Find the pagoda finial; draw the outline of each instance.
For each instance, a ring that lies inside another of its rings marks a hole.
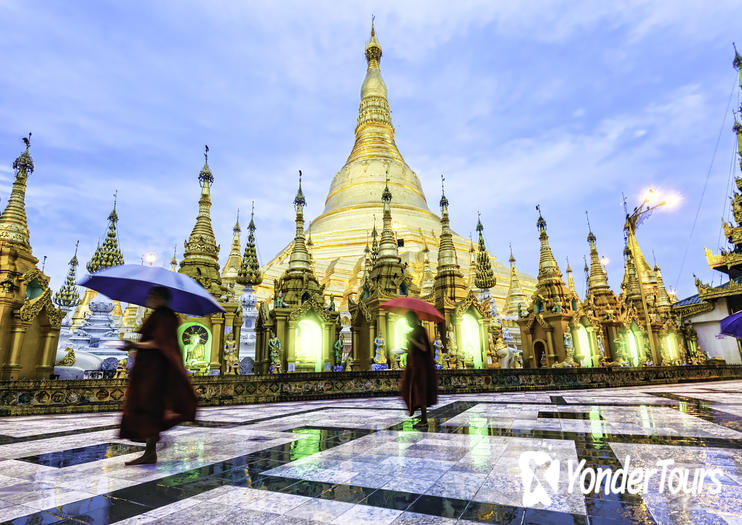
[[[380,45],[376,39],[374,24],[375,18],[372,14],[371,34],[369,41],[365,48],[365,54],[368,64],[369,69],[379,69],[379,64],[382,54],[382,50]]]
[[[587,240],[589,243],[593,243],[597,240],[591,229],[591,225],[589,219],[589,214],[587,210],[585,211],[587,224],[589,233],[588,234]]]
[[[742,57],[737,50],[735,43],[733,41],[733,46],[735,53],[735,57],[733,61],[733,65],[736,69],[741,71],[742,73]]]
[[[79,305],[81,301],[78,289],[76,285],[76,268],[78,265],[77,253],[79,244],[79,239],[75,246],[75,252],[72,259],[69,262],[69,270],[64,284],[54,296],[54,302],[57,306],[68,310]]]
[[[537,221],[537,227],[541,232],[545,233],[546,229],[546,221],[542,218],[541,208],[540,204],[536,204],[536,209],[539,213],[539,217]]]
[[[263,277],[260,269],[254,233],[256,229],[254,222],[254,200],[251,206],[251,219],[248,228],[248,237],[237,278],[237,283],[247,286],[256,286],[262,283]]]
[[[174,245],[173,254],[173,256],[170,262],[171,268],[170,266],[171,271],[177,271],[177,267],[178,263],[177,258],[177,245]]]
[[[114,194],[114,205],[112,210],[108,217],[109,224],[105,239],[101,245],[100,240],[91,260],[87,263],[86,268],[91,274],[103,269],[124,264],[124,257],[118,245],[117,232],[117,227],[118,217],[116,209],[117,201],[117,190]]]
[[[235,225],[233,228],[233,232],[236,233],[240,232],[241,230],[239,219],[240,212],[239,207],[237,211],[237,216]]]
[[[512,249],[512,244],[513,243],[509,242],[509,248],[510,254],[509,261],[511,264],[512,265],[516,260],[514,257]]]
[[[4,240],[21,245],[30,252],[30,242],[25,209],[25,195],[27,178],[34,170],[34,165],[29,151],[31,133],[27,136],[22,138],[26,148],[14,161],[12,165],[16,177],[5,209],[0,216],[0,240]]]
[[[389,178],[388,169],[388,165],[387,168],[385,179],[385,187],[382,193],[382,201],[385,203],[390,203],[392,199],[392,194],[388,186]]]
[[[442,210],[448,207],[449,203],[448,199],[446,198],[445,191],[445,178],[444,174],[441,174],[441,180],[442,196],[440,202],[440,206]]]
[[[212,174],[208,165],[208,156],[209,148],[206,144],[204,154],[205,162],[203,167],[198,177],[199,181],[202,186],[213,184],[214,178]]]
[[[298,190],[295,198],[293,202],[296,207],[302,207],[306,206],[306,201],[303,194],[302,189],[302,172],[303,171],[299,170],[299,181]]]
[[[480,214],[478,210],[478,221],[476,229],[478,232],[478,246],[476,266],[476,272],[474,280],[474,284],[478,289],[483,290],[491,288],[497,284],[491,264],[490,256],[486,248],[483,236],[483,227],[481,223]]]

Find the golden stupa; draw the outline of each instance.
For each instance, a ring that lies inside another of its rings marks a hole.
[[[325,287],[324,296],[333,296],[341,311],[348,311],[348,297],[358,292],[363,274],[365,257],[364,250],[375,227],[383,215],[383,205],[380,199],[386,184],[394,194],[393,211],[393,229],[399,245],[399,255],[407,265],[417,286],[423,289],[425,272],[435,272],[441,225],[440,217],[428,209],[428,203],[417,175],[407,164],[396,146],[386,88],[380,69],[382,50],[376,38],[372,21],[371,36],[365,50],[368,67],[361,89],[361,98],[353,148],[345,164],[334,177],[327,196],[323,213],[311,222],[306,234],[312,239],[311,254],[317,279]],[[264,281],[255,291],[260,300],[270,299],[273,293],[273,284],[287,268],[292,246],[292,242],[263,267]],[[511,279],[509,269],[491,257],[496,284],[489,290],[499,308],[504,305]],[[473,289],[472,241],[453,233],[453,243],[466,280]],[[521,273],[520,280],[523,290],[529,295],[535,288],[535,278]]]

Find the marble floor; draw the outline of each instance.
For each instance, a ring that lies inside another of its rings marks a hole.
[[[197,423],[175,427],[162,436],[156,465],[127,466],[123,463],[141,453],[143,446],[117,438],[118,413],[0,418],[0,523],[102,523],[407,524],[490,523],[537,524],[593,523],[742,524],[742,381],[715,382],[610,389],[442,396],[429,413],[429,425],[420,429],[417,417],[409,417],[399,399],[381,398],[281,403],[199,409]]]

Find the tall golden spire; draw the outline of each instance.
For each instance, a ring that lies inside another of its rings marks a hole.
[[[220,247],[216,242],[210,218],[211,201],[210,196],[210,186],[213,182],[214,178],[208,165],[208,146],[205,146],[205,163],[199,174],[198,179],[201,186],[201,190],[199,202],[199,209],[194,227],[188,240],[184,242],[184,255],[180,265],[180,272],[193,278],[213,294],[220,294],[221,278],[219,272],[220,268],[218,258]]]
[[[491,264],[490,256],[486,248],[483,236],[483,226],[481,222],[481,217],[478,211],[478,220],[476,228],[479,237],[478,241],[477,262],[474,283],[477,288],[482,289],[489,289],[496,285],[496,281]]]
[[[527,296],[521,289],[515,263],[516,261],[512,252],[512,247],[510,247],[510,255],[509,259],[510,267],[510,279],[509,286],[503,310],[503,314],[511,316],[520,316],[521,311],[527,309]]]
[[[589,244],[590,256],[590,271],[588,279],[588,286],[587,293],[592,294],[596,293],[599,289],[602,292],[610,289],[608,284],[607,277],[600,260],[596,245],[596,238],[590,227],[589,216],[588,218],[588,228],[589,232],[587,238]]]
[[[399,262],[400,258],[397,244],[392,227],[391,204],[392,198],[392,194],[387,184],[382,194],[383,207],[382,228],[377,257],[375,263],[377,265],[387,261]]]
[[[625,270],[623,281],[621,286],[622,290],[622,298],[627,306],[635,306],[638,310],[641,306],[642,299],[640,286],[635,263],[633,259],[631,250],[628,245],[624,248]]]
[[[552,253],[548,240],[548,236],[546,232],[546,222],[542,216],[540,206],[538,205],[539,218],[537,222],[537,226],[539,231],[540,249],[540,253],[539,270],[537,279],[536,294],[540,295],[545,299],[551,299],[554,303],[558,302],[564,304],[567,297],[566,287],[557,263]]]
[[[233,237],[230,252],[222,270],[222,278],[232,282],[236,282],[241,265],[241,243],[240,236],[241,228],[239,222],[239,210],[238,208],[236,222],[233,228]]]
[[[440,221],[441,225],[441,232],[439,240],[438,261],[438,271],[448,268],[458,267],[457,254],[453,242],[453,234],[450,228],[450,221],[448,211],[449,202],[445,194],[444,182],[445,178],[441,175],[442,196],[440,201],[441,217]]]
[[[664,284],[663,280],[659,266],[655,262],[654,269],[655,274],[657,278],[657,296],[656,305],[659,311],[663,313],[666,313],[670,311],[671,301],[668,293]]]
[[[31,248],[25,209],[25,195],[27,178],[34,170],[34,165],[29,152],[31,132],[28,136],[23,138],[26,147],[24,152],[16,158],[12,165],[15,172],[15,180],[6,207],[0,216],[0,239],[12,243],[21,245],[30,252]]]
[[[441,197],[440,201],[441,215],[441,233],[439,239],[438,262],[436,275],[434,281],[434,290],[436,301],[436,306],[442,310],[446,304],[445,298],[456,302],[466,297],[468,288],[458,263],[456,251],[453,242],[453,234],[451,230],[448,211],[449,201],[445,195],[444,178],[441,174]]]
[[[177,256],[177,247],[174,247],[173,256],[170,262],[170,270],[176,272],[177,270],[178,265]]]
[[[108,217],[109,224],[105,239],[102,245],[99,244],[90,260],[86,265],[87,269],[91,274],[103,269],[124,264],[125,263],[123,255],[118,245],[117,232],[117,226],[118,218],[116,206],[117,206],[117,191],[114,195],[114,204],[111,212]]]
[[[64,284],[54,296],[54,303],[59,307],[68,310],[80,304],[81,300],[78,289],[76,285],[76,268],[79,264],[77,256],[79,241],[77,241],[73,258],[69,262],[69,270]]]
[[[255,234],[256,227],[254,221],[254,201],[251,210],[251,219],[248,228],[248,236],[238,275],[238,283],[250,286],[256,286],[262,283],[262,276],[259,265],[255,240]]]
[[[295,211],[296,212],[295,219],[296,226],[294,242],[289,261],[289,270],[311,271],[310,258],[305,239],[304,225],[303,208],[306,204],[301,185],[302,172],[299,169],[299,187],[294,201]]]
[[[313,296],[322,302],[322,294],[324,287],[319,284],[312,269],[311,258],[306,244],[304,226],[303,208],[306,204],[301,185],[302,172],[299,170],[299,187],[294,201],[296,229],[295,235],[287,269],[274,284],[274,294],[282,294],[284,303],[289,306],[300,305],[309,298]]]
[[[382,157],[404,162],[394,140],[394,133],[387,96],[387,89],[380,72],[379,64],[382,56],[382,49],[376,38],[374,26],[372,19],[371,36],[365,48],[365,54],[368,64],[366,76],[361,89],[361,99],[355,137],[355,144],[345,164],[365,158]]]
[[[568,288],[571,293],[574,297],[578,297],[575,284],[572,270],[569,264],[569,260],[567,258],[567,266],[566,270],[567,274],[567,280]]]

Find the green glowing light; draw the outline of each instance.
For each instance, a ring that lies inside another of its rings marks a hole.
[[[630,357],[630,361],[634,366],[638,366],[639,362],[639,353],[637,339],[636,335],[633,330],[633,329],[627,333],[628,338]]]
[[[580,362],[583,367],[591,367],[593,366],[588,334],[586,330],[583,325],[578,325],[577,332],[577,337],[580,354],[582,358]]]
[[[675,340],[673,334],[669,334],[665,336],[668,353],[670,360],[674,360],[677,354],[675,346]]]
[[[296,338],[295,355],[297,361],[305,363],[314,363],[314,368],[315,372],[322,372],[322,330],[318,323],[311,319],[303,319],[298,324],[296,330]]]
[[[302,434],[304,437],[291,443],[290,453],[291,461],[294,461],[314,454],[320,452],[320,443],[325,437],[325,431],[320,429],[299,429],[294,431],[294,433]]]
[[[591,430],[591,432],[593,439],[601,439],[604,437],[603,430],[603,422],[600,415],[599,409],[594,408],[590,410],[589,415]]]
[[[394,326],[395,338],[394,337],[395,344],[394,348],[403,349],[407,349],[407,338],[408,334],[412,331],[412,329],[407,321],[405,317],[401,317],[395,322]]]
[[[478,321],[469,313],[463,315],[461,323],[461,336],[464,351],[473,359],[474,364],[474,368],[482,369],[481,341]]]

